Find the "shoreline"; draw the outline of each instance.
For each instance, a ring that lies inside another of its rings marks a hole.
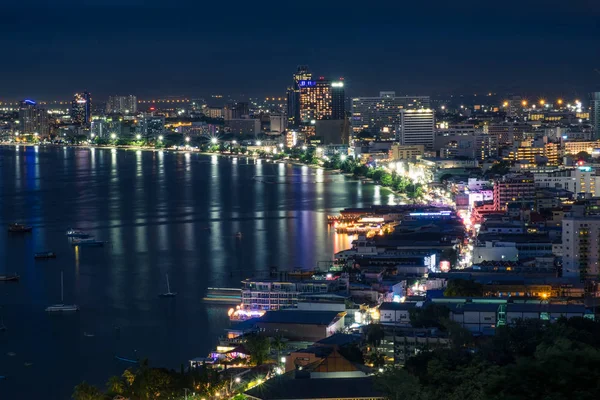
[[[341,170],[327,169],[321,166],[309,164],[305,164],[295,160],[287,159],[273,160],[270,158],[261,157],[257,155],[245,154],[229,154],[206,152],[193,149],[152,148],[148,147],[134,146],[125,145],[121,146],[111,145],[103,145],[99,146],[95,145],[70,145],[46,143],[41,144],[31,143],[12,143],[0,142],[0,146],[8,146],[17,147],[21,146],[28,147],[43,146],[48,147],[71,148],[96,149],[125,150],[133,151],[168,152],[178,154],[185,153],[183,154],[192,153],[209,156],[217,156],[230,158],[237,157],[243,157],[268,161],[275,163],[280,162],[297,166],[305,166],[314,169],[319,169],[348,177],[348,174],[343,173]]]

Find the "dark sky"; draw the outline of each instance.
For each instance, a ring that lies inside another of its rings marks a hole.
[[[350,95],[375,95],[381,90],[392,90],[406,94],[436,94],[488,92],[572,96],[600,88],[600,46],[600,0],[409,1],[280,1],[174,0],[165,1],[107,0],[31,0],[21,2],[27,6],[4,5],[0,14],[0,46],[3,56],[0,62],[0,100],[28,97],[44,100],[70,97],[74,91],[88,90],[100,100],[111,94],[136,94],[141,98],[175,95],[207,96],[213,93],[282,96],[297,65],[306,63],[317,76],[345,77]]]

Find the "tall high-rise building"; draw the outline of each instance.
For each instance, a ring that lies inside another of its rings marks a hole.
[[[596,216],[564,216],[562,223],[563,270],[563,276],[568,277],[579,277],[583,280],[589,276],[597,276],[600,272],[599,264],[600,260],[600,217]]]
[[[355,134],[365,130],[373,131],[373,133],[379,133],[384,131],[393,132],[397,130],[400,124],[400,111],[403,109],[415,110],[430,107],[430,100],[429,96],[396,96],[395,91],[384,91],[377,97],[360,97],[352,99],[352,127]]]
[[[293,76],[293,85],[287,89],[287,106],[288,124],[294,127],[299,126],[301,121],[300,106],[300,82],[310,81],[312,79],[312,75],[309,71],[308,66],[299,66],[296,72]]]
[[[22,135],[37,135],[41,137],[45,137],[49,136],[49,120],[47,110],[38,107],[37,103],[28,99],[20,102],[19,115],[19,130]]]
[[[84,127],[89,127],[91,123],[91,112],[92,100],[90,92],[84,92],[82,93],[76,93],[72,101],[71,110],[71,117],[74,124]]]
[[[590,94],[590,120],[592,127],[592,139],[600,139],[600,92],[594,92]]]
[[[125,96],[109,96],[106,106],[106,114],[135,114],[137,111],[137,100],[136,96],[132,95]]]
[[[224,120],[248,118],[250,113],[249,108],[249,102],[237,102],[228,104],[224,107],[223,112]]]
[[[331,81],[321,78],[317,81],[309,80],[299,82],[300,90],[300,119],[302,124],[312,124],[312,121],[323,120],[340,120],[345,119],[345,92],[343,80],[337,81]]]
[[[159,136],[163,134],[165,129],[165,116],[158,116],[151,114],[144,114],[139,121],[140,132],[143,138],[148,139],[155,139]]]
[[[422,145],[429,150],[433,148],[434,142],[435,120],[434,110],[429,109],[420,109],[416,110],[400,110],[400,125],[397,138],[402,145]]]

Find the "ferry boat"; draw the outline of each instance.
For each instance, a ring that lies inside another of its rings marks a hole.
[[[56,254],[55,253],[50,251],[45,251],[47,252],[39,252],[34,254],[34,258],[37,259],[47,259],[56,258]]]
[[[105,242],[103,241],[99,241],[92,237],[88,238],[77,238],[73,239],[72,244],[72,246],[79,246],[96,247],[100,247],[104,246]]]
[[[88,238],[91,236],[90,235],[84,232],[79,230],[70,229],[66,231],[66,235],[67,237],[78,238]]]
[[[13,223],[8,225],[8,232],[19,233],[23,233],[30,232],[32,231],[32,227],[17,223]]]
[[[19,280],[20,278],[20,276],[16,274],[12,274],[14,275],[0,275],[0,281],[9,282],[9,281],[13,281],[14,282]]]

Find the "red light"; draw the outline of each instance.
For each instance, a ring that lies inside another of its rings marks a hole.
[[[154,111],[155,109],[155,107],[150,107],[149,110]]]
[[[579,162],[578,160],[578,165],[581,166],[585,165],[584,164],[584,161],[580,160]]]

